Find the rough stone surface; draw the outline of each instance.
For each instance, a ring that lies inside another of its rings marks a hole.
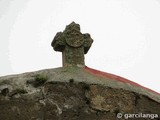
[[[160,115],[160,105],[159,96],[153,94],[148,91],[142,92],[136,92],[136,90],[141,88],[130,89],[126,89],[129,87],[124,87],[129,84],[124,85],[114,81],[91,74],[85,71],[84,69],[75,67],[71,67],[69,68],[61,68],[45,70],[40,71],[8,76],[0,77],[0,120],[118,120],[117,115],[119,113],[125,114],[126,113],[139,113],[156,114]],[[160,118],[156,118],[155,120],[159,120]],[[153,95],[155,97],[149,97]],[[144,120],[150,120],[149,118]],[[143,120],[141,117],[140,120]],[[116,85],[120,85],[116,87]],[[119,87],[122,85],[123,87]],[[123,120],[124,118],[120,119]]]
[[[72,24],[67,25],[65,30],[62,32],[58,32],[54,38],[51,44],[54,50],[62,52],[63,62],[63,66],[69,66],[73,65],[80,66],[85,66],[84,58],[84,54],[86,54],[91,46],[91,45],[93,41],[91,37],[90,38],[90,34],[86,33],[87,34],[82,34],[80,31],[80,25],[75,23],[75,22],[70,23]]]

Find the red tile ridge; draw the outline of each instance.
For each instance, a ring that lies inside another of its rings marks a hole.
[[[134,86],[142,88],[153,93],[160,95],[160,93],[157,92],[148,88],[141,85],[137,83],[122,77],[120,77],[120,76],[109,73],[104,72],[90,68],[86,66],[85,65],[85,69],[84,67],[85,71],[89,71],[88,72],[101,77],[108,78],[114,80],[112,79],[119,81],[119,82],[128,83]]]

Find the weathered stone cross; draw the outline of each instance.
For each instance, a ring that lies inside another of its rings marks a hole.
[[[74,22],[70,23],[72,24],[67,25],[64,31],[62,32],[58,32],[54,38],[51,44],[54,50],[62,52],[63,64],[63,66],[70,66],[74,65],[84,67],[85,65],[84,58],[84,54],[86,54],[91,46],[91,45],[93,41],[89,34],[88,33],[84,34],[83,35],[80,31],[80,26]]]

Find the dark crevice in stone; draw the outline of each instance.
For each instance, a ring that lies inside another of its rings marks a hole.
[[[4,96],[7,96],[9,92],[9,89],[7,88],[3,88],[5,89],[1,90],[1,94]]]
[[[135,96],[135,106],[139,105],[138,104],[138,100],[140,99],[140,96],[138,94],[134,93],[133,93]]]
[[[89,91],[90,89],[90,85],[83,82],[79,82],[78,84],[81,84],[83,86],[84,90],[85,90]]]
[[[70,79],[69,82],[70,83],[74,83],[74,79]]]

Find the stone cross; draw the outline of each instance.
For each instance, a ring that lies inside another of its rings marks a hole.
[[[62,52],[63,64],[63,66],[72,66],[74,65],[84,67],[85,65],[84,58],[84,54],[86,54],[91,46],[91,45],[93,41],[91,37],[90,38],[90,34],[86,33],[87,34],[82,34],[80,31],[80,25],[75,23],[75,22],[70,23],[72,24],[67,25],[64,31],[62,32],[58,32],[54,38],[51,44],[54,50]]]

